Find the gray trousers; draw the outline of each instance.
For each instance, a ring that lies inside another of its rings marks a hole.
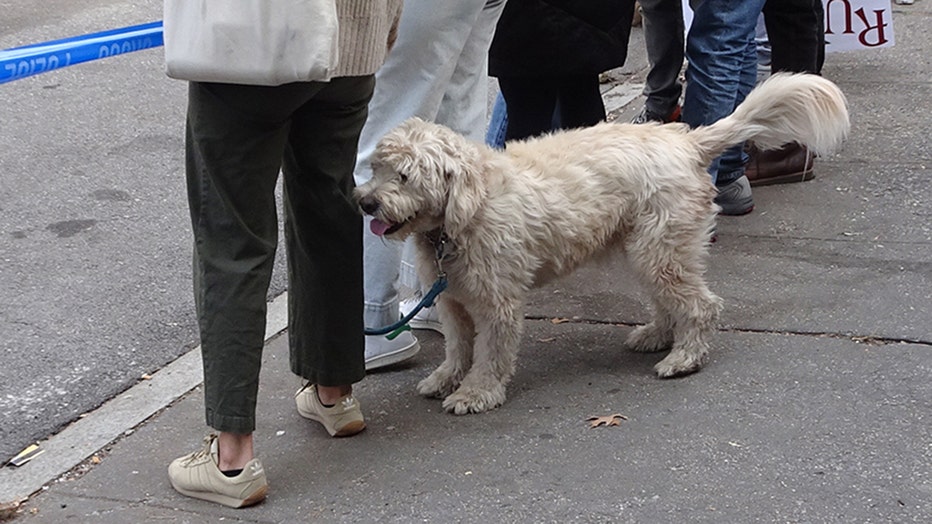
[[[645,43],[650,68],[647,76],[643,93],[647,98],[645,105],[649,112],[661,115],[667,115],[671,113],[679,101],[683,89],[678,77],[683,66],[685,45],[685,31],[681,0],[640,0],[644,27]]]
[[[328,386],[351,384],[364,378],[364,360],[361,217],[351,199],[358,138],[367,116],[367,108],[374,86],[374,76],[337,78],[327,83],[300,83],[271,87],[202,83],[190,83],[186,133],[186,167],[188,195],[194,239],[194,288],[203,357],[206,419],[208,426],[224,432],[249,433],[255,430],[255,411],[266,318],[267,297],[279,232],[274,191],[280,171],[283,175],[285,240],[288,268],[290,361],[292,372],[313,383]]]

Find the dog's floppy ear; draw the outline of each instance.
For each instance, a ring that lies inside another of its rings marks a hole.
[[[444,174],[448,190],[447,194],[445,214],[445,228],[448,235],[455,239],[470,223],[487,195],[487,190],[484,177],[480,170],[478,159],[471,155],[463,155],[452,165],[448,165]]]

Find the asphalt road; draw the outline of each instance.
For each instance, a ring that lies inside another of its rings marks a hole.
[[[0,124],[0,367],[0,464],[33,441],[47,437],[197,345],[190,271],[191,239],[184,188],[183,155],[185,83],[165,77],[160,47],[65,68],[1,85],[3,109]],[[47,0],[42,2],[0,1],[0,50],[20,46],[138,24],[161,19],[161,0]],[[283,262],[280,255],[270,295],[284,291]]]

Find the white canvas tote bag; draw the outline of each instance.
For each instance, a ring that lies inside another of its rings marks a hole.
[[[183,80],[272,86],[301,81],[328,81],[338,61],[338,39],[339,31],[335,0],[164,0],[163,31],[166,73],[169,77]]]

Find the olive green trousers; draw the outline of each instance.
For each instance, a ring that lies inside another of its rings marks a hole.
[[[208,426],[223,432],[250,433],[255,430],[255,415],[266,320],[267,301],[279,231],[275,189],[280,171],[283,176],[283,211],[288,273],[288,321],[291,371],[312,383],[328,386],[351,384],[365,377],[364,359],[361,216],[351,198],[358,138],[367,116],[367,106],[374,88],[374,76],[338,78],[326,83],[299,83],[273,87],[190,82],[186,132],[186,166],[187,188],[194,239],[194,289],[203,358],[206,419]]]

